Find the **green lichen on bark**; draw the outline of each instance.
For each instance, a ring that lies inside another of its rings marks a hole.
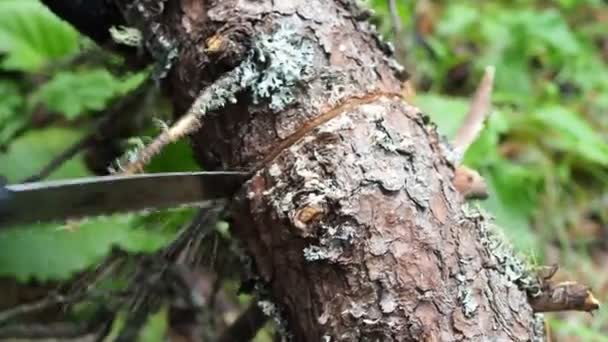
[[[500,228],[494,225],[489,218],[492,216],[484,212],[479,208],[467,203],[463,205],[463,209],[467,218],[474,222],[479,232],[481,242],[491,253],[495,262],[493,266],[498,272],[506,277],[511,282],[517,285],[517,287],[532,297],[539,296],[541,289],[541,284],[533,269],[533,265],[516,253],[505,237],[500,234]]]

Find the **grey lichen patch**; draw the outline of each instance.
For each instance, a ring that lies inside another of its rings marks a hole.
[[[324,260],[329,262],[338,263],[346,248],[351,245],[352,241],[356,236],[357,229],[351,224],[347,222],[339,225],[332,223],[320,223],[319,232],[320,236],[318,241],[318,245],[312,245],[305,248],[303,252],[306,260],[311,261],[317,261]],[[380,245],[378,248],[382,248]]]
[[[465,285],[461,285],[459,288],[458,299],[461,301],[463,313],[466,318],[471,318],[475,316],[475,313],[479,305],[473,293],[473,290]]]
[[[270,109],[278,111],[295,100],[293,92],[295,87],[309,75],[313,65],[314,50],[311,43],[290,26],[279,26],[273,33],[262,35],[253,41],[255,49],[241,64],[204,90],[192,106],[192,111],[198,117],[204,116],[207,112],[224,107],[228,103],[237,103],[236,94],[245,90],[250,91],[255,102],[259,103],[262,99],[268,99]]]
[[[311,246],[304,248],[303,253],[306,260],[311,262],[324,260],[331,261],[335,260],[342,254],[342,250],[340,246],[331,247],[310,245]]]
[[[411,199],[421,208],[427,208],[430,200],[431,195],[428,190],[429,187],[421,177],[417,177],[412,180],[414,181],[407,182],[405,186],[406,192]]]
[[[462,161],[463,157],[463,153],[457,149],[453,147],[445,136],[440,136],[439,146],[443,155],[444,155],[447,161],[453,165],[460,165]]]
[[[275,177],[275,178],[281,175],[282,173],[281,169],[279,165],[275,163],[273,163],[270,167],[268,171],[269,171],[270,176]]]
[[[265,299],[263,300],[259,300],[257,303],[258,306],[266,316],[270,317],[274,322],[277,330],[281,335],[285,337],[289,340],[291,340],[292,335],[288,332],[286,320],[282,317],[282,313],[278,306],[274,303],[269,300]]]
[[[541,293],[542,289],[539,279],[535,275],[532,266],[524,259],[515,253],[512,247],[506,241],[504,237],[500,234],[498,228],[490,221],[483,218],[492,217],[486,213],[482,213],[481,209],[477,207],[473,207],[469,204],[464,204],[463,209],[467,220],[474,222],[475,226],[478,230],[481,242],[491,253],[495,262],[493,267],[509,281],[517,285],[519,289],[526,292],[529,296],[536,297]]]
[[[143,46],[143,37],[141,31],[136,28],[131,27],[119,26],[112,26],[109,31],[113,41],[119,44],[135,47],[139,47]]]
[[[259,103],[263,100],[269,100],[269,108],[275,111],[279,111],[294,101],[294,88],[309,76],[313,65],[314,51],[312,43],[291,26],[281,25],[274,32],[262,35],[254,39],[252,52],[239,65],[202,91],[193,104],[189,113],[199,119],[210,111],[220,109],[228,103],[236,103],[238,93],[246,90],[250,91],[255,103]],[[177,55],[174,49],[169,49],[167,53],[169,57]]]
[[[380,303],[380,308],[383,313],[388,314],[394,312],[397,308],[398,306],[396,297],[391,293],[389,292],[385,292],[381,297]]]
[[[265,70],[251,87],[254,103],[258,103],[263,99],[270,99],[269,108],[275,111],[280,111],[295,100],[293,88],[307,78],[311,76],[315,51],[312,42],[308,40],[294,28],[290,26],[280,26],[273,34],[263,35],[254,42],[255,55],[253,60],[256,64],[251,66],[253,74],[261,64]]]
[[[390,247],[390,241],[382,237],[378,236],[373,236],[369,239],[368,244],[368,246],[371,254],[375,256],[381,256],[387,253]]]
[[[532,338],[532,342],[544,342],[546,341],[545,326],[545,318],[543,314],[539,313],[535,313],[534,316],[533,328],[533,332],[534,334]]]

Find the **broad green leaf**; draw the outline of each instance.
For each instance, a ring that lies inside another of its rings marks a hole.
[[[538,250],[537,240],[531,228],[530,219],[532,213],[536,208],[536,193],[540,187],[538,176],[526,169],[505,161],[495,163],[492,167],[482,174],[486,181],[490,195],[488,199],[483,202],[483,206],[494,215],[497,225],[504,229],[505,233],[517,248],[522,251]]]
[[[90,111],[98,111],[104,109],[108,102],[117,95],[123,94],[138,85],[143,79],[140,74],[127,78],[128,83],[115,77],[106,70],[102,69],[95,69],[76,72],[59,72],[48,82],[42,86],[34,96],[34,102],[41,102],[49,109],[55,112],[62,114],[69,119],[74,119]]]
[[[5,153],[0,152],[0,173],[6,177],[12,182],[16,182],[28,177],[39,172],[45,165],[82,136],[82,132],[73,129],[59,128],[50,128],[42,130],[30,131],[11,144],[9,149]],[[88,173],[80,158],[75,158],[66,162],[56,171],[51,175],[51,179],[75,177],[86,175]]]
[[[164,148],[160,155],[156,156],[146,167],[146,172],[179,172],[200,170],[200,166],[196,162],[193,156],[192,149],[188,142],[184,140],[181,140],[177,142],[169,145]]]
[[[474,25],[478,23],[480,14],[478,7],[454,2],[449,5],[440,21],[439,19],[437,30],[438,34],[445,37],[450,36],[459,35],[466,32]]]
[[[43,224],[24,227],[0,233],[0,275],[13,276],[23,281],[34,278],[40,280],[63,279],[98,262],[115,247],[134,253],[151,252],[161,247],[169,241],[177,229],[183,226],[190,218],[194,209],[185,208],[143,215],[119,215],[108,217],[93,218],[76,222],[70,231],[60,224]],[[0,154],[0,172],[14,182],[38,172],[40,168],[78,138],[79,134],[72,130],[53,128],[37,131],[33,131],[17,140],[5,154]],[[54,178],[76,177],[86,175],[86,171],[79,158],[68,162],[54,174]]]
[[[417,95],[414,102],[418,107],[422,109],[424,113],[428,115],[435,124],[437,124],[439,132],[451,139],[455,136],[457,131],[461,124],[469,108],[469,103],[466,99],[451,97],[441,96],[430,94],[420,94],[422,95]]]
[[[547,44],[559,52],[570,55],[577,53],[579,50],[579,45],[576,38],[559,12],[554,9],[549,9],[541,12],[526,12],[526,16],[521,16],[520,19],[525,18],[521,23],[525,23],[527,30],[531,35],[528,39],[537,39]]]
[[[143,342],[162,342],[166,340],[166,336],[168,327],[168,313],[167,308],[163,308],[157,312],[149,316],[147,321],[140,332],[138,337],[138,341]]]
[[[169,241],[171,235],[148,229],[134,228],[139,219],[136,215],[116,215],[109,217],[102,217],[69,223],[65,226],[54,224],[41,224],[24,227],[17,227],[0,233],[0,276],[9,276],[14,277],[21,281],[36,279],[41,281],[67,279],[75,273],[83,270],[101,261],[115,246],[130,252],[150,252],[158,249]]]
[[[16,81],[6,80],[0,80],[0,146],[6,145],[17,131],[24,126],[29,118],[24,112],[25,108],[25,103]]]
[[[575,113],[564,107],[550,106],[541,108],[534,113],[534,118],[544,124],[549,130],[545,138],[552,145],[564,150],[576,153],[588,160],[594,162],[604,165],[608,165],[608,142],[601,138],[598,134],[588,123]],[[557,135],[551,135],[550,132],[557,133]]]
[[[34,71],[51,62],[72,54],[78,51],[78,35],[76,31],[49,11],[46,7],[37,1],[11,0],[2,0],[0,4],[0,54],[6,54],[5,58],[0,61],[0,68],[13,70]]]
[[[0,80],[0,128],[7,122],[5,121],[12,119],[16,115],[23,105],[24,103],[23,97],[22,97],[17,83],[9,80]]]

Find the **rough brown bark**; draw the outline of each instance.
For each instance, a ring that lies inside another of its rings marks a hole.
[[[129,22],[144,29],[149,49],[161,67],[173,63],[164,84],[179,112],[185,112],[199,91],[242,62],[256,49],[255,41],[262,39],[284,53],[259,63],[281,62],[279,76],[261,82],[285,81],[284,71],[298,70],[297,83],[281,85],[288,93],[258,84],[238,92],[234,102],[206,116],[201,129],[192,136],[195,151],[204,167],[257,170],[233,205],[233,231],[253,261],[261,287],[266,287],[271,295],[263,308],[274,313],[295,341],[418,341],[525,341],[542,339],[542,325],[534,315],[526,296],[534,284],[522,263],[503,245],[483,216],[467,208],[451,183],[454,169],[449,158],[450,148],[442,142],[423,114],[395,94],[401,92],[402,73],[390,55],[390,47],[381,41],[364,20],[366,14],[347,0],[173,0],[132,0],[121,4]]]

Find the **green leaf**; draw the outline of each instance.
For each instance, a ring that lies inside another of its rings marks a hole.
[[[166,307],[160,310],[156,313],[149,316],[147,321],[140,332],[137,340],[143,342],[162,342],[166,340],[166,336],[168,328],[168,312]]]
[[[143,78],[137,74],[136,77],[130,77],[126,83],[121,80],[116,78],[106,70],[102,69],[96,69],[77,72],[60,72],[54,75],[53,79],[42,86],[34,96],[34,103],[43,103],[46,107],[55,112],[62,114],[69,119],[74,119],[90,111],[98,111],[104,109],[109,101],[116,95],[123,94],[127,91],[135,87]]]
[[[25,125],[29,115],[25,115],[25,105],[24,100],[20,92],[17,82],[9,80],[0,80],[0,145],[7,145],[17,131]]]
[[[49,128],[46,129],[28,132],[11,144],[9,149],[4,153],[0,153],[0,174],[4,175],[9,181],[14,182],[19,181],[38,172],[44,166],[70,145],[75,142],[81,137],[82,133],[73,129],[59,128]],[[50,179],[66,178],[83,176],[89,174],[80,158],[75,158],[66,162],[56,171],[51,175]]]
[[[525,12],[525,16],[520,16],[521,23],[525,25],[530,35],[530,39],[534,40],[538,39],[559,52],[569,55],[576,54],[579,50],[579,45],[577,40],[564,19],[558,11],[554,9],[550,9],[539,12],[535,11]]]
[[[23,281],[33,278],[40,280],[64,279],[100,261],[115,247],[134,253],[151,252],[165,245],[174,235],[192,216],[193,208],[184,208],[142,215],[122,215],[94,218],[77,222],[73,230],[65,230],[61,224],[44,224],[21,227],[0,233],[0,275],[11,276]],[[0,154],[0,173],[8,177],[12,182],[22,179],[39,171],[39,169],[80,136],[78,132],[67,129],[51,128],[31,132],[16,141],[5,154]],[[53,174],[53,178],[77,177],[88,174],[80,159],[72,159]]]
[[[531,213],[535,210],[537,201],[536,194],[540,186],[539,176],[527,169],[506,161],[498,161],[489,169],[483,175],[488,186],[489,198],[483,202],[483,207],[493,214],[498,225],[504,229],[505,233],[517,248],[522,251],[538,250],[538,241],[531,227],[530,221]]]
[[[551,145],[565,151],[573,152],[590,161],[598,163],[602,165],[608,165],[608,143],[602,139],[594,129],[583,119],[575,113],[564,107],[552,106],[548,106],[538,110],[534,114],[534,118],[546,126],[549,130],[543,138]],[[558,134],[552,136],[550,132]]]
[[[450,97],[431,94],[416,95],[415,101],[416,105],[424,111],[438,127],[439,132],[451,139],[455,136],[457,131],[461,124],[468,110],[469,102],[461,98]]]
[[[152,252],[166,244],[170,239],[171,235],[147,229],[137,229],[132,227],[140,220],[136,215],[117,215],[109,217],[102,217],[75,222],[69,225],[68,229],[56,224],[41,224],[24,227],[19,227],[0,233],[0,275],[14,277],[21,281],[28,281],[33,278],[41,281],[67,279],[75,273],[83,270],[101,261],[111,250],[115,246],[130,252]]]
[[[181,140],[177,142],[169,145],[164,148],[161,154],[152,159],[149,165],[146,166],[146,172],[179,172],[200,170],[200,166],[196,162],[193,156],[192,148],[186,140]]]
[[[50,12],[47,8],[37,1],[11,0],[2,0],[0,4],[0,54],[6,54],[5,58],[0,62],[0,68],[12,70],[34,71],[47,64],[74,53],[78,50],[78,36],[77,32]]]
[[[454,2],[448,6],[443,17],[439,20],[437,30],[439,35],[448,37],[461,34],[466,32],[474,25],[478,23],[480,14],[478,8],[468,4],[456,3]]]

